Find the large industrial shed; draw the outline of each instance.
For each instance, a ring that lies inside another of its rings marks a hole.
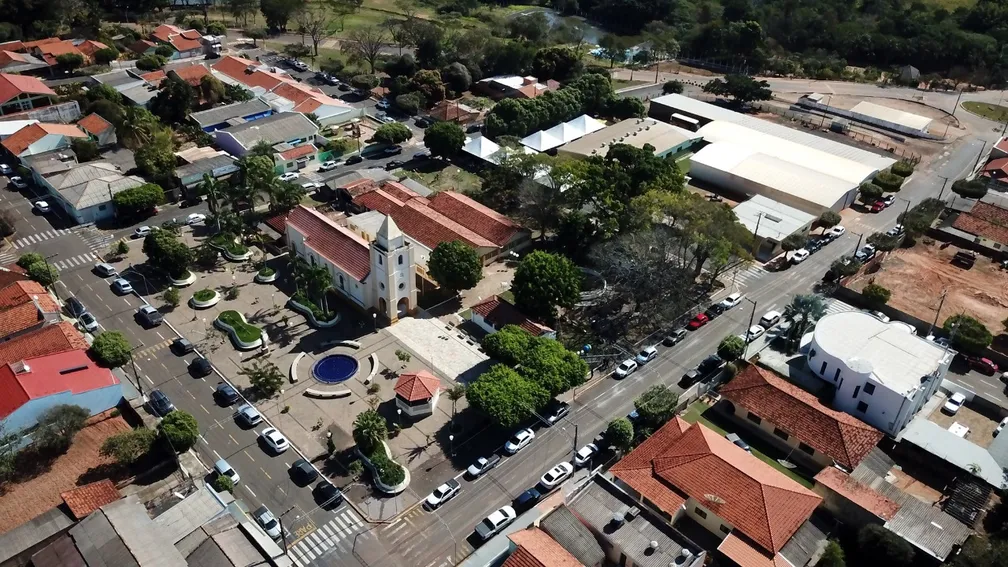
[[[826,210],[840,211],[854,201],[859,185],[871,179],[877,172],[891,166],[896,160],[809,133],[776,124],[680,95],[668,95],[653,99],[650,112],[651,117],[690,127],[672,115],[684,116],[696,121],[697,131],[706,145],[691,157],[690,177],[698,181],[710,184],[728,192],[749,196],[760,194],[780,203],[816,215]]]

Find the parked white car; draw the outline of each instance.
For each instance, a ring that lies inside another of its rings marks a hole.
[[[790,256],[790,261],[794,264],[800,264],[809,257],[810,253],[806,249],[802,248],[792,252]]]
[[[293,181],[299,178],[300,174],[297,172],[288,172],[279,176],[279,180],[284,181]]]
[[[84,312],[86,313],[81,314],[78,320],[86,331],[93,333],[99,329],[98,323],[95,317],[89,312]]]
[[[535,437],[534,432],[530,429],[523,429],[510,438],[504,447],[505,451],[510,454],[514,454],[529,445]]]
[[[620,364],[616,369],[614,373],[617,378],[624,378],[628,376],[637,370],[638,366],[637,362],[633,359],[627,359]]]
[[[574,464],[579,467],[583,467],[589,464],[596,453],[598,453],[598,448],[594,443],[590,443],[580,449],[575,453]]]
[[[636,356],[635,359],[638,365],[643,365],[657,357],[658,352],[655,346],[649,346],[640,351]]]
[[[437,487],[425,500],[426,506],[431,510],[435,509],[455,496],[460,492],[461,488],[460,484],[456,479],[452,479]]]
[[[845,227],[837,225],[829,229],[826,233],[827,236],[834,239],[844,235],[846,231]]]
[[[46,213],[50,212],[51,208],[49,204],[44,200],[39,200],[34,203],[34,208],[41,213]]]
[[[510,506],[504,506],[494,512],[477,525],[475,529],[476,534],[484,541],[488,540],[516,519],[517,515],[514,509]]]
[[[993,436],[997,436],[1008,424],[1008,417],[1002,419],[995,430],[993,432]]]
[[[544,474],[540,480],[540,485],[548,491],[553,489],[560,485],[574,470],[573,466],[568,462],[563,462],[558,464]]]
[[[760,325],[754,325],[749,328],[747,333],[745,337],[743,337],[746,342],[751,342],[755,340],[761,336],[765,333],[765,329]]]
[[[743,296],[740,292],[736,292],[727,296],[721,303],[722,307],[726,310],[730,309],[738,305],[743,300]]]
[[[270,447],[275,454],[280,454],[286,451],[289,447],[289,443],[285,436],[275,428],[270,427],[263,430],[260,434],[260,438],[262,438],[266,445]]]
[[[761,318],[760,321],[760,325],[766,329],[770,328],[777,324],[783,315],[780,312],[773,310],[766,312]]]
[[[955,393],[944,403],[942,410],[951,415],[955,415],[965,402],[965,395],[961,393]]]
[[[136,228],[133,233],[131,237],[135,239],[144,238],[151,233],[152,227],[144,225]]]
[[[253,516],[257,522],[263,529],[270,538],[277,539],[281,537],[281,531],[278,520],[266,506],[261,506],[253,512]]]
[[[186,218],[186,225],[192,225],[205,222],[207,217],[204,213],[191,213]]]
[[[318,171],[323,172],[330,171],[338,167],[339,163],[334,160],[329,160],[324,162],[319,166]]]
[[[240,482],[240,475],[229,465],[225,459],[219,459],[214,466],[214,473],[218,476],[225,476],[229,478],[235,486]]]

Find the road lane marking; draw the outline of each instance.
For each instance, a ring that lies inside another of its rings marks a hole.
[[[165,339],[165,337],[158,331],[156,331],[156,333],[162,340],[163,342]]]
[[[286,497],[287,495],[286,491],[282,488],[282,487],[279,486],[277,487]]]
[[[402,518],[399,518],[382,529],[383,532],[387,532],[402,521]]]
[[[248,485],[245,485],[245,489],[255,498],[259,498],[257,496]]]
[[[152,385],[154,385],[154,384],[153,380],[149,378],[149,376],[145,374],[144,376],[148,382]]]
[[[196,399],[194,395],[191,392],[187,391],[187,392],[192,398],[193,399],[195,400]]]
[[[268,472],[267,473],[263,467],[260,467],[260,468],[264,474],[265,474],[268,479],[272,480],[271,474],[270,476]]]
[[[200,433],[199,437],[203,442],[209,446],[209,444],[206,440],[204,436],[201,434]]]
[[[200,406],[204,411],[206,413],[209,415],[210,415],[210,412],[202,405],[204,404],[199,404]]]
[[[220,454],[215,450],[212,450],[214,454],[217,458],[219,460],[223,459],[222,458]]]
[[[243,453],[251,460],[249,461],[255,462],[253,458],[247,451],[248,450],[243,450]]]

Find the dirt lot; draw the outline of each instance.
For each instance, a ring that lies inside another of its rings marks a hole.
[[[45,471],[26,481],[6,486],[0,500],[0,533],[4,533],[62,503],[61,492],[107,477],[101,475],[102,465],[111,461],[100,456],[97,452],[106,438],[131,428],[121,417],[110,417],[106,419],[95,417],[92,422],[77,434],[69,450],[54,461]]]
[[[925,321],[933,321],[944,290],[948,293],[938,322],[939,326],[951,315],[963,312],[980,320],[996,335],[1003,327],[1001,323],[1008,315],[1008,274],[1001,270],[987,258],[979,257],[972,269],[966,270],[949,263],[958,249],[951,245],[942,250],[938,244],[925,244],[922,239],[911,249],[900,249],[888,255],[878,273],[857,276],[848,286],[859,291],[874,277],[876,283],[893,292],[888,305]]]
[[[966,439],[981,447],[987,448],[993,439],[993,432],[998,424],[993,420],[965,406],[960,408],[954,416],[943,413],[940,405],[928,416],[929,420],[947,429],[954,423],[958,423],[969,428]]]

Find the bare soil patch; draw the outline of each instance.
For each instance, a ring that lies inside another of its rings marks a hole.
[[[979,257],[972,269],[967,270],[951,264],[951,259],[959,249],[953,246],[944,246],[925,239],[912,248],[897,250],[887,256],[880,270],[873,274],[859,275],[847,286],[859,291],[873,278],[877,284],[889,289],[892,293],[889,305],[925,321],[934,320],[943,292],[948,292],[937,324],[941,325],[947,317],[959,313],[965,313],[979,320],[995,335],[1003,328],[1001,323],[1008,315],[1008,275],[985,257]]]

